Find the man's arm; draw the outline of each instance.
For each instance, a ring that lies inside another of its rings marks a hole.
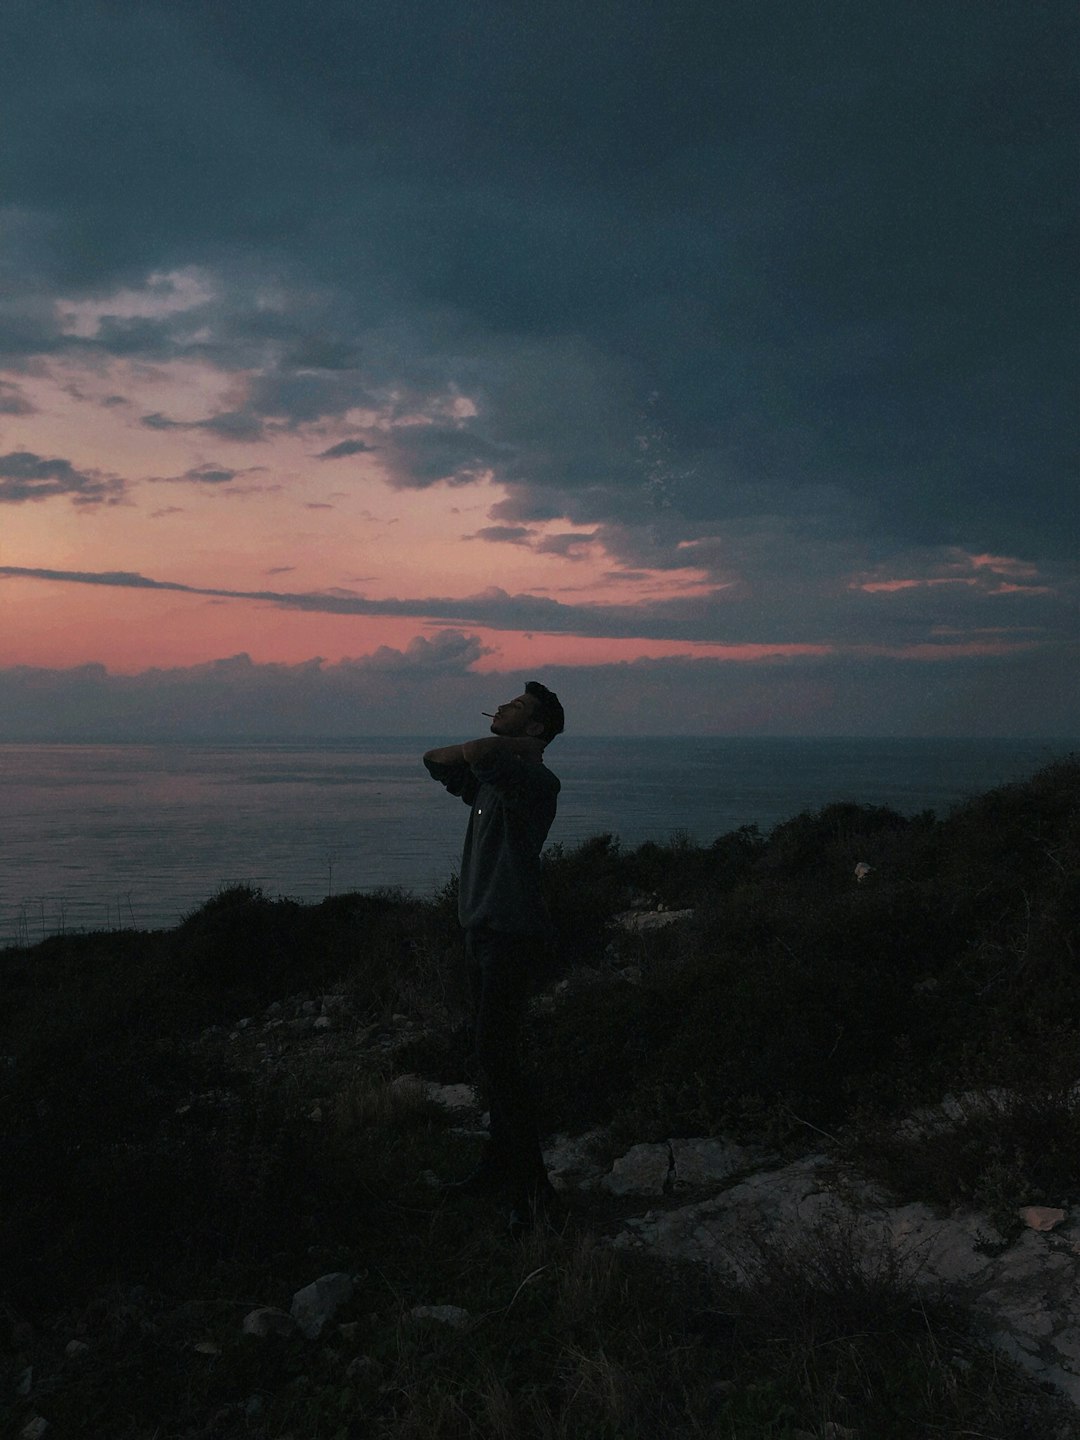
[[[524,759],[539,761],[543,755],[544,743],[536,737],[524,737],[488,736],[461,743],[434,749],[425,753],[423,760],[436,765],[453,765],[482,763],[493,758],[499,753],[513,753],[521,755]]]
[[[466,763],[463,752],[464,747],[461,743],[432,749],[425,753],[422,761],[426,765],[430,763],[441,766],[458,765]]]

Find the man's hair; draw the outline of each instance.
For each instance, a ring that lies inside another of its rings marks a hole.
[[[564,730],[564,713],[563,708],[556,694],[538,681],[529,681],[525,687],[525,693],[533,697],[537,703],[533,718],[543,725],[543,739],[546,744]]]

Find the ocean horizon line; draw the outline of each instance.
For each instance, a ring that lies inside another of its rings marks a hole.
[[[713,741],[759,743],[793,742],[804,743],[852,743],[1013,744],[1059,746],[1080,746],[1080,735],[1009,734],[995,735],[973,733],[901,734],[829,734],[797,733],[783,734],[684,732],[679,731],[631,733],[573,731],[557,737],[562,742],[594,741],[617,743],[652,741]],[[379,732],[324,735],[301,733],[293,735],[233,735],[226,733],[204,733],[188,735],[65,735],[45,737],[0,734],[0,746],[11,745],[199,745],[244,746],[301,745],[305,746],[344,745],[368,741],[425,742],[446,738],[447,731],[409,732]]]

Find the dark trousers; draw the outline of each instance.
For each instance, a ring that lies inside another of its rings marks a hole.
[[[515,1204],[535,1193],[546,1177],[538,1135],[535,1092],[521,1065],[521,1029],[532,979],[545,944],[537,937],[499,932],[483,926],[464,931],[466,965],[475,1014],[475,1055],[481,1071],[490,1114],[490,1139],[485,1159],[503,1178]]]

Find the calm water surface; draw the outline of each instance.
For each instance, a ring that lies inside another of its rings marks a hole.
[[[0,945],[35,939],[61,929],[169,926],[224,885],[242,882],[302,900],[318,900],[329,892],[397,885],[428,895],[455,871],[466,820],[466,809],[427,777],[418,756],[438,739],[394,738],[330,743],[227,744],[0,745]],[[629,846],[684,830],[700,843],[749,822],[766,829],[798,812],[844,799],[891,806],[908,814],[931,808],[943,814],[959,799],[1024,775],[1079,746],[1076,741],[676,739],[560,739],[548,755],[564,786],[551,841],[569,845],[608,830]]]

